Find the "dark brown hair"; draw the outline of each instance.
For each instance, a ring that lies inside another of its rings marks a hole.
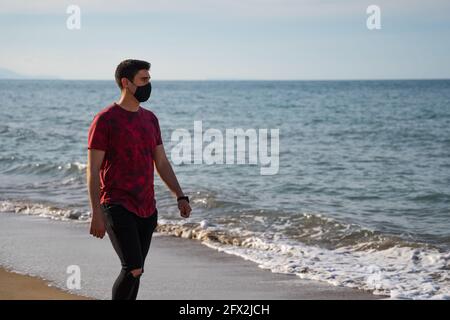
[[[149,62],[140,60],[130,59],[129,59],[122,61],[117,67],[115,72],[115,76],[116,82],[121,90],[122,88],[121,80],[122,78],[126,78],[132,82],[134,78],[137,73],[142,69],[149,70],[151,65]]]

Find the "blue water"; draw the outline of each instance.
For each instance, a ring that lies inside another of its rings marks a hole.
[[[397,81],[154,81],[150,101],[141,105],[153,111],[159,118],[166,150],[169,156],[175,143],[171,142],[171,134],[176,129],[185,128],[193,134],[194,121],[203,120],[203,129],[250,128],[280,129],[280,165],[278,175],[262,176],[258,165],[227,165],[187,164],[174,167],[185,192],[192,196],[193,212],[190,222],[195,223],[205,220],[225,231],[238,230],[310,246],[333,250],[344,247],[384,250],[397,246],[416,248],[432,248],[445,253],[450,249],[450,80]],[[94,115],[113,101],[118,100],[118,89],[113,81],[0,80],[0,200],[4,209],[84,220],[89,212],[85,175],[87,130]],[[160,179],[155,178],[158,207],[169,223],[180,220],[173,199]]]

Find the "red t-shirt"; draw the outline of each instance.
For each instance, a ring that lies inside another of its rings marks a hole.
[[[99,112],[93,119],[89,129],[88,138],[88,149],[105,150],[105,156],[100,169],[100,204],[109,203],[120,204],[128,210],[142,217],[149,217],[155,212],[156,206],[154,195],[154,174],[153,151],[156,146],[162,144],[161,134],[158,119],[151,111],[140,107],[137,112],[128,111],[114,103]]]

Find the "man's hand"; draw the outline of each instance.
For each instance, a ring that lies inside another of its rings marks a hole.
[[[179,207],[181,217],[187,218],[189,217],[192,210],[187,200],[181,199],[183,200],[178,201],[178,209]]]
[[[102,212],[96,212],[94,213],[93,213],[91,222],[90,227],[90,234],[101,239],[104,237],[106,229],[105,224],[105,220]]]

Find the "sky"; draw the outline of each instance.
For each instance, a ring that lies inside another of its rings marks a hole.
[[[347,79],[415,79],[450,78],[450,1],[446,0],[241,0],[131,0],[127,1],[115,0],[64,0],[16,1],[0,0],[0,69],[5,69],[31,77],[45,77],[65,79],[113,79],[115,67],[123,59],[132,58],[150,61],[152,80],[207,80],[211,79],[240,80],[324,80]],[[366,12],[367,6],[378,5],[381,13],[381,30],[369,30],[365,24],[369,16]],[[77,5],[80,10],[80,29],[71,30],[67,28],[67,19],[72,15],[66,12],[69,5]]]

